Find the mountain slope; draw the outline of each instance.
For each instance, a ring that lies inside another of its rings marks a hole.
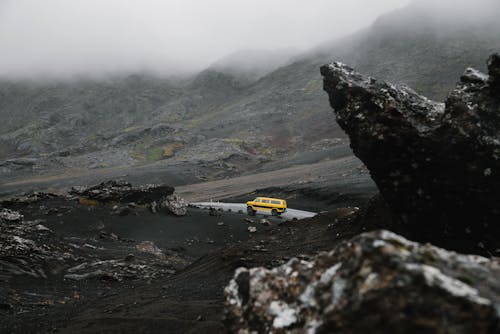
[[[25,170],[27,174],[78,167],[93,168],[143,164],[159,161],[164,164],[190,163],[210,170],[206,175],[217,178],[229,170],[238,173],[252,170],[268,161],[301,161],[300,157],[310,151],[328,151],[345,138],[334,121],[319,73],[319,65],[338,59],[366,74],[395,83],[406,84],[430,98],[443,100],[465,68],[471,66],[482,70],[489,54],[500,49],[500,24],[496,18],[500,13],[500,3],[490,0],[481,0],[460,11],[447,9],[459,6],[456,1],[446,0],[438,6],[448,10],[437,10],[417,1],[407,7],[382,16],[371,27],[339,41],[325,44],[297,58],[295,62],[277,69],[255,81],[261,72],[243,67],[239,74],[232,66],[234,57],[241,59],[244,55],[231,56],[187,81],[178,82],[141,75],[104,80],[50,83],[0,82],[0,115],[3,121],[0,125],[0,174],[11,175],[15,168]],[[33,164],[25,161],[2,163],[2,160],[22,157],[37,158]],[[250,80],[241,73],[255,71],[257,76]],[[270,66],[277,63],[270,57]]]
[[[268,50],[240,50],[220,59],[209,67],[212,70],[223,73],[232,75],[248,82],[253,82],[259,79],[280,67],[290,64],[293,58],[301,53],[298,49],[290,48],[284,48],[286,49]]]

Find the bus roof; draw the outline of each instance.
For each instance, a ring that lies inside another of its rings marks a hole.
[[[261,197],[257,197],[257,199],[273,200],[284,201],[285,201],[287,200],[275,198]]]

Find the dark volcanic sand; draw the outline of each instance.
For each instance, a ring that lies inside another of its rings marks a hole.
[[[89,260],[89,256],[95,260],[123,259],[131,253],[137,258],[155,257],[149,254],[143,254],[136,249],[136,245],[144,241],[152,241],[167,254],[181,258],[184,262],[170,268],[178,270],[204,256],[227,246],[244,244],[255,237],[248,230],[249,225],[244,219],[248,217],[244,214],[223,212],[220,216],[210,216],[207,211],[190,208],[187,216],[177,217],[164,214],[153,214],[149,210],[140,208],[125,216],[119,216],[111,213],[113,206],[85,206],[77,202],[57,198],[12,208],[17,209],[24,215],[26,221],[39,219],[41,224],[51,229],[60,243],[78,245],[79,249],[75,252],[82,255],[82,260],[68,263],[68,268]],[[14,309],[0,308],[0,332],[47,332],[53,327],[67,326],[66,318],[92,306],[96,302],[115,295],[126,296],[138,286],[146,286],[154,282],[161,291],[165,290],[163,284],[171,274],[163,274],[153,279],[131,278],[120,282],[104,280],[96,278],[79,281],[64,279],[65,269],[51,274],[46,279],[24,276],[14,276],[10,280],[2,282],[2,295],[8,294]],[[257,222],[253,225],[264,233],[274,228],[258,224],[259,216],[252,218]],[[265,217],[271,220],[272,225],[276,226],[282,219],[271,217]],[[108,307],[94,309],[98,314],[106,314]],[[175,289],[175,293],[182,299],[182,290]],[[118,240],[108,238],[113,234],[117,236]],[[156,265],[159,260],[155,259],[152,265]],[[102,233],[109,237],[102,238]]]
[[[138,279],[111,282],[94,279],[76,282],[67,282],[58,277],[47,279],[16,280],[10,287],[21,294],[21,309],[0,310],[0,332],[44,333],[53,330],[60,332],[87,333],[218,333],[222,331],[223,291],[238,266],[277,266],[295,256],[306,257],[331,249],[339,242],[371,227],[352,224],[349,219],[333,221],[346,212],[335,208],[364,205],[377,190],[366,174],[359,170],[359,162],[352,159],[341,160],[317,164],[311,168],[293,168],[283,173],[279,171],[264,175],[265,187],[260,186],[261,178],[252,176],[242,188],[239,179],[203,184],[202,191],[208,194],[217,193],[221,197],[229,189],[229,193],[247,193],[249,189],[263,189],[244,195],[237,195],[224,201],[243,202],[258,195],[270,195],[287,198],[290,207],[318,212],[326,210],[332,212],[314,219],[277,225],[280,220],[274,220],[271,227],[253,224],[259,230],[253,235],[247,231],[248,225],[244,220],[248,216],[235,213],[225,213],[220,217],[209,216],[207,211],[190,209],[188,217],[178,218],[162,214],[156,216],[144,209],[138,209],[138,215],[118,216],[110,214],[111,207],[89,207],[61,202],[37,203],[28,208],[20,208],[27,220],[40,218],[45,220],[44,224],[66,241],[81,245],[86,243],[106,249],[99,251],[83,249],[86,254],[94,252],[108,259],[122,258],[131,253],[140,257],[134,246],[144,240],[154,241],[157,246],[186,260],[187,266],[176,273],[152,279]],[[112,233],[123,239],[118,241],[98,238],[101,231]],[[53,207],[60,207],[59,211],[47,215],[43,213]],[[39,301],[54,300],[53,305],[45,305]],[[185,192],[198,191],[199,184],[192,189],[188,187]],[[63,304],[57,303],[65,296],[68,300]],[[304,176],[304,169],[315,172]],[[28,298],[25,293],[37,293]],[[218,222],[224,222],[225,226],[217,226]],[[34,305],[23,305],[30,302]]]
[[[143,241],[152,241],[159,247],[163,249],[174,249],[191,258],[196,258],[218,248],[227,243],[248,240],[249,236],[247,229],[248,225],[244,221],[247,215],[225,212],[219,217],[211,216],[206,211],[190,207],[188,213],[185,217],[177,217],[162,213],[154,214],[147,209],[139,209],[125,216],[120,216],[111,213],[113,206],[87,206],[56,200],[52,200],[34,204],[20,210],[25,216],[25,220],[42,219],[44,225],[65,238],[69,238],[74,242],[87,242],[96,246],[100,246],[99,231],[115,234],[122,239],[129,240],[134,245]],[[43,214],[52,207],[62,208],[59,213]],[[40,210],[40,206],[47,208]],[[216,225],[222,222],[223,226]],[[191,246],[187,247],[188,242]]]
[[[293,197],[292,202],[303,203],[305,208],[329,206],[331,211],[311,219],[278,225],[279,220],[273,221],[273,226],[269,227],[253,224],[259,231],[250,235],[247,231],[246,215],[234,213],[224,213],[219,217],[209,216],[207,211],[191,210],[188,217],[178,218],[165,215],[154,215],[142,209],[135,215],[122,217],[110,215],[110,207],[86,207],[73,203],[70,211],[41,216],[47,225],[63,238],[71,237],[77,243],[86,242],[107,248],[106,256],[111,258],[122,257],[131,252],[139,256],[134,248],[137,243],[146,240],[153,240],[160,248],[169,249],[191,262],[185,268],[179,268],[175,274],[164,275],[154,279],[137,279],[112,282],[93,279],[77,282],[66,282],[57,277],[48,279],[21,279],[14,281],[10,287],[16,290],[22,298],[21,305],[13,310],[0,310],[0,332],[30,333],[34,332],[93,333],[223,333],[223,290],[239,266],[251,267],[258,266],[273,267],[284,263],[292,257],[308,258],[322,251],[329,251],[340,242],[366,231],[381,229],[395,230],[405,236],[405,231],[391,222],[391,217],[384,208],[377,209],[380,215],[370,213],[369,219],[360,219],[352,214],[353,210],[333,207],[350,203],[366,207],[366,198],[356,191],[348,195],[355,187],[338,189],[330,197],[325,193],[311,197],[308,190],[293,192],[289,189],[274,188],[265,191]],[[98,240],[98,226],[125,239],[134,239],[134,242],[122,241]],[[23,211],[28,219],[40,217],[40,205],[47,205],[38,203]],[[48,299],[58,300],[70,296],[65,304],[44,305],[41,301]],[[215,243],[207,243],[207,236]],[[68,206],[67,202],[58,205]],[[216,225],[222,221],[224,226]],[[193,241],[195,236],[200,241]]]
[[[175,275],[149,283],[140,281],[133,283],[111,285],[105,294],[82,299],[69,305],[59,305],[48,307],[42,307],[36,312],[27,313],[8,319],[11,326],[15,320],[17,328],[5,326],[4,329],[29,332],[39,329],[43,332],[53,329],[63,333],[201,333],[219,333],[223,331],[221,320],[223,313],[223,289],[233,274],[235,269],[241,266],[262,266],[271,267],[284,263],[291,257],[297,256],[307,258],[321,251],[329,250],[342,240],[349,238],[364,230],[363,226],[352,226],[349,219],[342,220],[332,225],[339,213],[334,213],[329,216],[303,221],[287,223],[283,226],[259,231],[245,243],[235,243],[203,256],[185,269]],[[89,290],[96,289],[97,283],[89,282],[85,288]],[[8,324],[2,320],[2,325]]]

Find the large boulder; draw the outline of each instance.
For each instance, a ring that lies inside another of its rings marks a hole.
[[[423,241],[430,241],[443,246],[474,252],[493,253],[499,247],[500,217],[500,55],[493,55],[488,62],[489,76],[472,69],[466,71],[455,89],[449,96],[445,104],[431,101],[407,87],[400,87],[360,75],[344,64],[334,63],[322,67],[321,72],[324,78],[324,89],[328,93],[339,124],[349,136],[354,154],[364,162],[388,205],[412,238]]]
[[[164,198],[160,203],[160,209],[163,209],[169,213],[170,213],[176,216],[184,216],[187,214],[188,204],[185,200],[176,194],[172,194]]]
[[[363,234],[341,244],[332,252],[320,254],[311,261],[292,259],[286,264],[271,270],[264,268],[239,268],[225,290],[225,323],[229,332],[236,333],[448,333],[500,333],[500,263],[483,257],[459,254],[432,246],[411,242],[386,230]]]

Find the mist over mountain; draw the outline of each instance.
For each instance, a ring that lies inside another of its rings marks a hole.
[[[379,15],[389,10],[405,4],[409,0],[379,0],[375,3],[368,0],[334,1],[326,0],[312,0],[308,2],[284,0],[255,0],[251,1],[213,0],[209,2],[200,0],[105,0],[51,0],[49,5],[35,0],[2,0],[0,4],[0,46],[2,57],[0,64],[0,77],[17,78],[47,77],[64,79],[82,75],[96,77],[107,75],[151,72],[160,75],[167,75],[200,72],[219,59],[238,50],[276,50],[288,48],[307,49],[329,38],[348,34],[370,23]],[[355,12],[355,17],[348,17],[342,12]]]
[[[254,81],[275,70],[292,62],[294,57],[298,56],[301,52],[299,49],[289,48],[284,49],[270,50],[243,50],[237,51],[220,59],[209,67],[211,69],[250,81]]]
[[[500,15],[500,3],[492,0],[468,1],[463,0],[455,1],[448,0],[435,2],[424,0],[422,1],[413,1],[409,6],[383,15],[370,27],[333,44],[327,44],[320,47],[308,59],[316,58],[318,65],[326,58],[339,59],[360,71],[388,81],[404,84],[431,98],[443,100],[465,68],[472,67],[484,70],[487,56],[500,48],[500,38],[498,34],[500,24],[496,18]]]
[[[4,80],[0,81],[0,112],[3,121],[0,125],[1,159],[33,157],[35,161],[15,167],[28,172],[85,166],[95,168],[143,164],[158,162],[165,164],[184,162],[196,163],[210,156],[239,166],[241,172],[258,164],[303,154],[315,146],[318,150],[329,149],[329,143],[345,137],[333,120],[318,70],[320,65],[335,60],[344,62],[361,72],[396,83],[405,84],[431,98],[443,100],[465,68],[472,66],[482,70],[489,53],[500,49],[499,23],[495,19],[500,12],[498,3],[488,0],[473,3],[464,2],[464,8],[451,1],[436,3],[416,1],[406,7],[383,15],[367,28],[349,36],[319,46],[299,55],[296,49],[258,50],[245,50],[233,53],[212,64],[209,68],[189,77],[164,79],[146,74],[124,75],[99,79],[42,81]],[[7,176],[12,172],[12,167],[4,167]]]

